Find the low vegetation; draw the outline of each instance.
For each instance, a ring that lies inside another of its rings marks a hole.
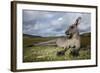
[[[82,34],[81,37],[81,48],[79,52],[79,56],[76,57],[71,55],[70,52],[71,49],[67,50],[65,54],[66,55],[60,56],[59,55],[58,57],[57,52],[63,50],[63,48],[60,48],[56,46],[28,46],[33,44],[31,43],[36,43],[46,41],[57,38],[58,37],[44,37],[46,38],[40,37],[24,36],[23,41],[23,62],[33,62],[48,61],[55,61],[70,60],[81,60],[90,59],[91,57],[91,52],[90,54],[91,49],[90,45],[92,44],[90,44],[91,40],[90,42],[91,38],[90,33],[84,33],[86,34]]]

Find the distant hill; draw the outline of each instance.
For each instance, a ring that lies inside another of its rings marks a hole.
[[[27,34],[23,34],[24,37],[30,37],[31,38],[36,37],[40,37],[42,36],[31,35]]]
[[[45,37],[35,35],[23,34],[24,37],[29,38],[38,38],[36,37],[43,38],[48,38],[48,37]],[[82,37],[90,37],[91,35],[91,33],[84,33],[79,35]],[[60,38],[58,37],[62,38],[67,36],[52,36],[54,37],[49,37],[49,38]]]
[[[89,37],[91,36],[91,35],[90,31],[89,33],[84,33],[79,36]]]

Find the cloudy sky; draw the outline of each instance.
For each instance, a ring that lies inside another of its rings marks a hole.
[[[65,35],[65,31],[67,30],[70,25],[72,25],[79,16],[83,18],[82,19],[80,25],[79,24],[78,28],[80,32],[81,33],[90,32],[91,28],[90,26],[91,24],[91,14],[89,13],[83,13],[67,12],[61,12],[47,11],[43,11],[27,10],[23,10],[23,33],[26,34],[35,35],[44,37],[51,36],[63,36]]]

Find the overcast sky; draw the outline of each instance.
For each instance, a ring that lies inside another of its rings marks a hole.
[[[65,31],[67,30],[70,25],[72,25],[79,16],[83,18],[82,19],[80,25],[79,24],[78,28],[81,34],[82,33],[90,32],[91,28],[90,26],[91,24],[91,14],[89,13],[83,13],[67,12],[59,12],[45,11],[41,11],[27,10],[23,10],[23,33],[26,34],[41,36],[45,37],[50,36],[63,36],[65,35]]]

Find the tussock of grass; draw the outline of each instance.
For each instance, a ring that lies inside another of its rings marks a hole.
[[[30,38],[31,37],[27,38],[29,37],[23,39],[23,45],[24,43],[23,48],[23,62],[33,62],[48,61],[57,61],[72,60],[81,60],[90,59],[91,58],[91,54],[90,51],[91,53],[91,48],[87,48],[85,47],[92,45],[90,44],[91,40],[90,42],[91,36],[81,36],[81,44],[82,48],[80,48],[79,54],[80,55],[76,57],[71,55],[70,52],[71,52],[70,49],[65,52],[65,55],[61,56],[59,56],[58,57],[57,52],[63,50],[63,48],[61,48],[54,46],[34,46],[28,47],[26,46],[33,44],[31,43],[36,43],[46,41],[53,39],[55,39],[55,37],[51,37],[50,39],[50,37],[42,38],[39,37],[35,38],[37,37],[33,38],[32,37]]]
[[[75,57],[73,57],[70,53],[70,49],[67,51],[66,52],[64,56],[57,56],[57,52],[63,50],[63,48],[60,48],[52,46],[33,46],[35,47],[25,48],[24,53],[24,62],[33,62],[46,61],[55,61],[68,60],[73,60],[86,59],[90,59],[90,50],[86,51],[88,50],[80,50],[79,52],[79,56]]]

